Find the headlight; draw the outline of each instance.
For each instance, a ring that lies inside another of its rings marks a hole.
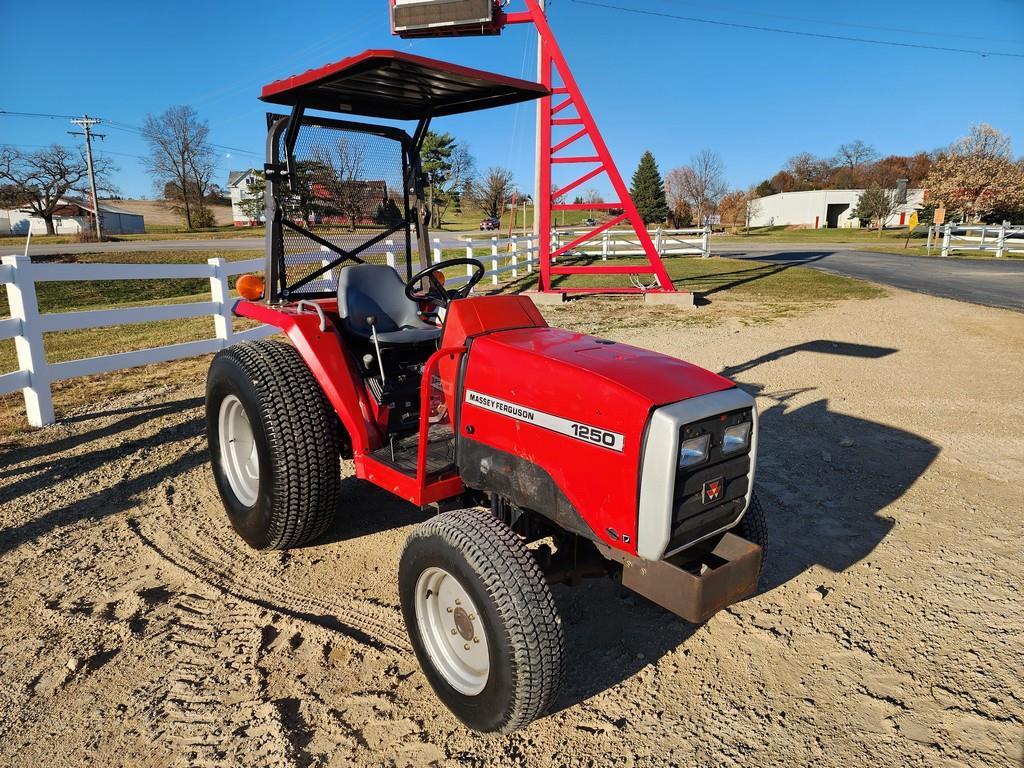
[[[722,454],[731,454],[745,449],[749,447],[751,424],[750,422],[744,422],[727,427],[724,431],[722,449]]]
[[[710,440],[710,435],[705,434],[698,437],[691,438],[683,441],[680,445],[678,461],[678,466],[680,469],[696,465],[707,459]]]

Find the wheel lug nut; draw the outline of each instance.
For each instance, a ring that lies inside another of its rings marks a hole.
[[[456,628],[452,628],[450,633],[454,635],[457,634],[457,630]]]
[[[478,637],[474,637],[473,640],[474,643],[479,643],[480,641]]]
[[[464,645],[464,649],[467,651],[469,651],[471,646],[467,643]]]
[[[475,620],[475,614],[469,614],[468,617],[470,621]]]
[[[458,606],[461,605],[461,601],[460,599],[456,599],[454,604]]]
[[[446,609],[448,613],[452,613],[453,612],[453,608],[450,606]]]

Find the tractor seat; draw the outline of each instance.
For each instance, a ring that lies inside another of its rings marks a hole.
[[[437,340],[442,333],[442,329],[424,322],[417,314],[419,306],[405,296],[405,284],[393,268],[382,265],[358,264],[341,269],[338,281],[338,309],[344,330],[356,336],[367,339],[372,338],[372,330],[365,318],[375,316],[378,343],[393,345],[418,343]]]

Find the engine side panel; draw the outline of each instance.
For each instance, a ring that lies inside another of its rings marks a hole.
[[[571,509],[578,513],[599,541],[634,555],[636,543],[638,473],[644,429],[652,404],[650,400],[586,370],[543,354],[541,340],[533,349],[502,343],[503,337],[523,331],[509,331],[476,337],[471,345],[459,402],[459,435],[520,458],[550,478]],[[497,484],[493,489],[498,493],[506,485],[528,484],[528,477]],[[554,519],[558,509],[536,509]],[[500,472],[517,468],[495,467]]]

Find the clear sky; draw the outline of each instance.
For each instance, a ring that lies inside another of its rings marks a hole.
[[[643,150],[651,149],[664,173],[706,146],[721,152],[731,184],[744,187],[776,172],[790,155],[803,151],[830,155],[841,142],[860,138],[887,154],[939,148],[966,132],[971,122],[987,122],[1014,137],[1017,154],[1024,150],[1024,0],[944,0],[911,4],[872,0],[840,4],[806,0],[768,3],[745,0],[593,0],[647,13],[636,13],[569,0],[552,0],[549,16],[561,45],[627,183]],[[525,26],[509,27],[500,38],[403,41],[390,35],[386,0],[221,3],[186,0],[165,3],[98,0],[85,4],[57,0],[46,5],[5,2],[0,27],[3,56],[0,110],[75,115],[86,112],[130,127],[174,104],[190,104],[208,121],[220,155],[220,183],[225,184],[228,170],[261,165],[266,107],[256,98],[263,83],[372,48],[397,48],[516,76],[534,77],[536,36]],[[435,126],[467,141],[479,167],[510,166],[523,189],[532,189],[534,106],[523,105],[435,121]],[[121,168],[114,179],[125,197],[152,196],[153,186],[138,162],[146,147],[132,131],[110,124],[97,129],[108,136],[98,147]],[[67,120],[0,116],[0,142],[28,148],[55,142],[74,142]],[[743,25],[895,43],[1019,54],[1010,57],[893,46],[726,26]]]

